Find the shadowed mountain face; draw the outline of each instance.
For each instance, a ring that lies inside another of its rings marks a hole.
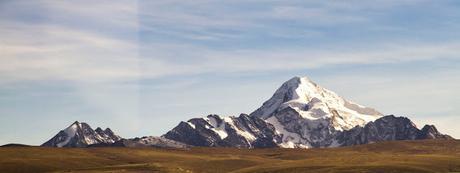
[[[356,127],[350,130],[339,133],[336,138],[342,146],[346,146],[364,144],[379,142],[383,141],[404,140],[411,140],[434,139],[454,139],[448,135],[444,135],[437,131],[437,129],[433,126],[426,125],[422,130],[418,129],[412,121],[407,118],[403,117],[396,117],[391,115],[380,118],[374,122],[367,123],[364,127]]]
[[[421,130],[417,139],[455,139],[448,135],[442,134],[441,134],[434,125],[425,125]]]
[[[281,139],[276,133],[274,126],[256,117],[252,117],[242,113],[239,117],[221,117],[217,115],[210,115],[205,118],[198,118],[192,119],[186,122],[182,122],[173,129],[165,134],[164,137],[191,145],[198,146],[227,147],[252,148],[275,147],[277,146],[277,142]]]
[[[191,145],[200,146],[222,146],[252,148],[263,147],[301,148],[336,147],[371,143],[381,141],[400,140],[435,139],[451,139],[450,136],[441,134],[434,126],[426,126],[420,130],[408,118],[391,116],[384,116],[373,108],[366,107],[345,99],[306,78],[295,77],[285,83],[276,91],[274,95],[259,108],[248,116],[243,114],[238,117],[223,117],[216,115],[210,115],[205,118],[197,118],[181,123],[173,129],[165,134],[164,137]]]
[[[52,138],[40,146],[55,147],[85,147],[89,145],[98,144],[109,144],[113,143],[122,139],[120,136],[116,135],[108,128],[104,130],[98,127],[95,131],[87,124],[76,121],[66,129],[62,130],[56,135]]]

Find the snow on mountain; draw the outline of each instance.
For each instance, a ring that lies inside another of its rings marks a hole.
[[[58,147],[85,147],[89,145],[95,144],[106,143],[113,143],[123,138],[116,135],[108,128],[105,130],[98,128],[94,131],[88,124],[81,122],[76,121],[68,127],[66,129],[62,130],[56,135],[52,138],[43,144],[41,146]]]
[[[303,148],[316,147],[327,147],[333,145],[334,141],[333,137],[336,132],[348,130],[356,126],[362,126],[381,117],[383,115],[374,109],[363,106],[342,98],[335,93],[318,85],[306,77],[294,77],[283,84],[270,99],[263,103],[261,107],[249,115],[262,118],[270,123],[275,124],[276,129],[283,138],[280,145],[288,148],[297,147]]]
[[[286,130],[283,125],[279,122],[277,118],[273,116],[265,120],[269,123],[272,124],[275,128],[276,134],[280,135],[281,136],[281,140],[278,144],[280,147],[285,148],[311,148],[312,146],[304,139],[299,135],[301,134],[294,133]]]
[[[365,107],[347,100],[339,96],[335,93],[327,89],[323,88],[306,77],[294,77],[283,84],[268,101],[267,101],[258,109],[252,113],[251,116],[256,116],[263,119],[267,119],[286,108],[292,108],[304,119],[314,120],[330,118],[334,123],[333,128],[340,131],[350,129],[358,125],[363,126],[368,122],[373,121],[382,116],[382,114],[372,108]]]

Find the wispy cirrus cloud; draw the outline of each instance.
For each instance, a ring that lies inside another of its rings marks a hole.
[[[3,20],[0,21],[0,36],[2,40],[0,44],[0,59],[4,62],[0,66],[2,79],[0,83],[19,82],[23,80],[66,80],[79,82],[88,81],[108,81],[123,78],[139,76],[137,56],[137,5],[132,2],[98,3],[92,3],[90,7],[87,2],[81,1],[77,2],[59,1],[37,1],[31,2],[18,1],[2,3],[0,15]]]
[[[12,62],[1,68],[4,81],[32,79],[38,80],[55,79],[74,80],[127,81],[142,78],[155,78],[174,75],[185,75],[222,72],[226,73],[260,71],[273,71],[287,69],[296,69],[319,68],[330,65],[345,64],[358,64],[391,63],[441,58],[454,58],[458,53],[458,43],[450,41],[444,43],[407,41],[403,39],[388,39],[366,45],[358,41],[351,40],[348,46],[333,43],[329,46],[318,47],[304,41],[310,39],[314,41],[329,37],[330,33],[321,29],[311,29],[316,27],[354,25],[366,25],[374,28],[381,12],[396,7],[415,5],[417,1],[388,1],[377,3],[361,3],[357,5],[337,1],[323,2],[310,1],[305,3],[296,1],[285,3],[269,2],[259,7],[244,6],[258,3],[257,1],[243,2],[227,2],[223,4],[211,1],[201,1],[194,3],[171,1],[164,2],[142,1],[137,3],[126,1],[114,3],[95,3],[89,7],[84,1],[79,3],[43,1],[31,3],[20,2],[13,3],[25,12],[8,10],[2,11],[2,16],[10,18],[0,24],[7,27],[2,28],[2,60]],[[282,46],[272,45],[280,39],[288,43]],[[36,9],[40,9],[47,12],[39,15]],[[358,11],[365,11],[372,15],[363,15]],[[392,25],[376,25],[382,28]],[[247,48],[246,42],[254,47]],[[139,68],[139,62],[145,68]],[[39,16],[30,18],[33,14]],[[179,63],[185,61],[191,63]]]
[[[141,60],[145,66],[157,64],[161,64],[159,68],[144,69],[142,74],[146,77],[158,77],[176,75],[185,75],[209,73],[230,73],[274,71],[282,71],[287,69],[294,70],[324,68],[337,65],[365,65],[376,64],[401,63],[415,61],[456,59],[460,53],[460,43],[441,43],[436,45],[415,43],[398,44],[394,43],[373,48],[348,49],[322,50],[277,49],[269,50],[246,50],[212,51],[205,48],[184,46],[180,47],[161,45],[151,46],[159,49],[148,50],[148,54],[155,55],[153,59],[144,58]],[[177,57],[185,57],[189,58],[188,63],[177,63]]]
[[[175,75],[212,73],[232,73],[258,71],[273,71],[287,69],[302,69],[321,68],[332,65],[373,64],[393,63],[431,59],[437,59],[456,58],[459,42],[452,37],[446,36],[445,40],[430,40],[429,37],[437,37],[429,26],[421,27],[431,21],[426,18],[411,21],[413,26],[405,24],[409,20],[402,16],[393,15],[420,6],[420,1],[407,0],[409,1],[377,1],[356,3],[339,1],[295,1],[285,2],[269,1],[262,4],[258,1],[235,1],[223,3],[219,3],[212,1],[200,1],[196,3],[190,3],[177,1],[157,2],[142,2],[140,19],[141,29],[141,47],[142,61],[147,64],[151,61],[163,67],[152,70],[143,71],[147,77],[152,76],[157,77]],[[432,1],[422,1],[426,4],[434,6],[441,6],[446,5]],[[417,40],[418,35],[425,35],[428,41]],[[451,19],[437,21],[441,26]],[[446,13],[451,13],[451,8],[446,8]],[[177,63],[181,61],[191,62],[187,64]],[[417,14],[422,12],[412,10]]]

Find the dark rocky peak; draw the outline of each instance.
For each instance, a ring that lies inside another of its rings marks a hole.
[[[440,133],[434,125],[425,125],[421,130],[419,134],[418,139],[454,139],[454,138],[448,135],[447,135]]]
[[[107,128],[103,131],[107,134],[114,134],[114,132],[109,128]]]
[[[99,127],[98,126],[95,130],[96,132],[102,134],[106,132]]]

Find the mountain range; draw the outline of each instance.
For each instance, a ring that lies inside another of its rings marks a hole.
[[[62,147],[113,146],[134,147],[143,146],[185,148],[191,146],[219,147],[258,148],[270,148],[274,147],[289,148],[315,148],[348,146],[395,140],[447,139],[454,139],[441,133],[432,125],[427,125],[420,129],[408,118],[391,115],[385,116],[375,109],[358,104],[348,100],[327,89],[323,88],[306,77],[295,77],[283,83],[275,92],[272,97],[263,103],[261,107],[249,114],[242,114],[238,116],[229,116],[209,115],[203,118],[195,118],[181,122],[175,127],[160,137],[147,137],[128,139],[124,139],[116,135],[108,128],[104,130],[98,128],[94,131],[88,124],[76,122],[56,135],[41,146]]]
[[[76,121],[68,127],[66,129],[62,130],[52,138],[46,142],[40,145],[46,147],[149,147],[172,148],[185,148],[190,147],[186,144],[169,139],[161,137],[147,136],[139,138],[126,139],[122,138],[114,133],[109,127],[104,130],[98,127],[94,131],[87,123],[81,122]]]

